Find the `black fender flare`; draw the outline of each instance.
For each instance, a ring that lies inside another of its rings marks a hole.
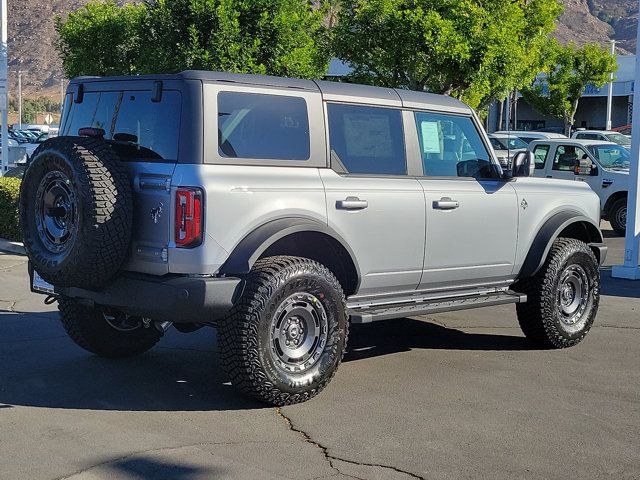
[[[226,261],[220,269],[220,273],[227,275],[247,275],[254,264],[267,249],[279,240],[292,234],[303,232],[312,232],[321,233],[331,237],[343,246],[349,255],[355,267],[359,279],[360,277],[360,270],[354,253],[345,240],[336,232],[325,224],[312,219],[301,217],[288,217],[270,221],[256,228],[250,233],[235,247]]]
[[[603,244],[604,240],[598,225],[597,225],[589,218],[575,211],[566,211],[557,213],[548,219],[539,230],[531,246],[518,276],[518,278],[525,278],[535,275],[541,268],[550,250],[553,243],[566,228],[573,224],[582,224],[586,226],[589,237],[589,243],[592,249],[597,249],[602,251],[602,247],[597,245]],[[600,258],[601,263],[605,258]],[[604,250],[606,253],[606,246]]]

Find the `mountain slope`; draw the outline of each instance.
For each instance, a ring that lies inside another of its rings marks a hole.
[[[8,0],[9,12],[8,24],[10,88],[16,91],[18,69],[23,70],[23,88],[27,94],[44,94],[56,95],[59,90],[59,79],[61,75],[60,60],[55,48],[56,36],[54,25],[54,19],[85,4],[89,0]],[[619,41],[619,53],[626,54],[635,52],[637,12],[637,2],[633,0],[563,0],[565,11],[559,20],[556,36],[562,42],[572,41],[579,44],[587,42],[597,42],[604,45],[612,38]]]

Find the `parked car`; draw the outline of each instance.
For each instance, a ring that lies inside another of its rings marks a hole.
[[[620,133],[630,138],[631,136],[632,129],[632,125],[626,125],[624,126],[616,127],[612,129],[612,131]]]
[[[24,175],[25,169],[26,171],[26,164],[21,164],[14,167],[10,167],[7,171],[2,177],[17,178],[22,179]]]
[[[537,139],[567,138],[565,135],[557,133],[550,132],[530,131],[498,131],[493,134],[506,135],[512,135],[516,136],[528,144]]]
[[[516,154],[527,149],[527,143],[518,137],[510,134],[493,133],[488,135],[492,147],[503,169],[510,169],[511,161]]]
[[[626,136],[618,132],[612,131],[584,130],[578,130],[572,134],[571,138],[587,140],[596,140],[606,142],[612,142],[622,146],[628,149],[631,147],[631,140]]]
[[[535,156],[535,175],[540,177],[582,181],[588,184],[598,195],[600,199],[602,218],[609,221],[616,232],[621,235],[625,235],[627,208],[627,196],[629,181],[629,174],[630,154],[627,149],[615,143],[592,140],[569,139],[563,140],[536,140],[529,145],[529,149]],[[579,164],[581,160],[588,160],[589,165],[588,170]]]
[[[129,357],[152,348],[171,325],[183,333],[216,324],[222,365],[236,388],[265,402],[281,405],[305,401],[320,392],[333,377],[345,352],[350,324],[498,304],[515,304],[521,328],[534,345],[559,349],[580,343],[591,327],[598,308],[600,289],[599,265],[607,254],[599,226],[599,199],[587,184],[531,178],[534,165],[531,152],[516,154],[511,171],[502,172],[474,110],[454,98],[420,92],[342,83],[235,74],[191,71],[175,75],[75,79],[66,92],[73,98],[62,122],[61,136],[45,141],[24,175],[20,200],[21,229],[29,259],[32,290],[57,298],[62,324],[73,341],[92,353],[108,357]]]

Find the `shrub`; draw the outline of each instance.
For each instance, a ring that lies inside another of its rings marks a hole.
[[[0,177],[0,238],[17,241],[21,241],[19,225],[18,205],[20,188],[20,180],[15,178],[4,178]]]

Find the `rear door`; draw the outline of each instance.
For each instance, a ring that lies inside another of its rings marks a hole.
[[[85,83],[83,95],[72,102],[68,102],[69,110],[61,135],[76,136],[80,129],[88,127],[104,130],[104,138],[112,147],[128,171],[133,193],[133,224],[130,254],[125,262],[124,269],[159,275],[168,273],[168,248],[171,240],[170,215],[172,208],[171,180],[178,158],[182,95],[179,90],[166,89],[159,100],[151,89],[135,82],[121,82],[112,90],[97,90],[104,87],[95,83],[96,91],[91,91],[94,84]]]
[[[326,105],[329,135],[329,147],[332,169],[320,170],[326,193],[326,206],[329,226],[345,239],[354,252],[361,274],[361,283],[358,293],[362,295],[415,290],[420,280],[423,265],[425,232],[425,208],[423,191],[417,179],[408,175],[401,109],[392,107],[330,103]]]

